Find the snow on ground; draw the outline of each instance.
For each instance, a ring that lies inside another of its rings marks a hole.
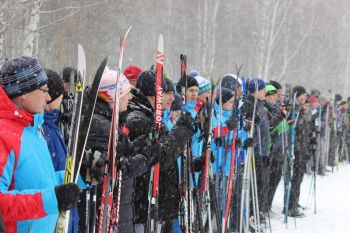
[[[304,212],[307,217],[301,218],[296,218],[296,227],[295,225],[294,218],[288,218],[288,229],[283,222],[284,216],[282,213],[283,205],[283,182],[280,182],[275,197],[272,208],[271,221],[272,233],[345,233],[350,233],[350,165],[340,164],[338,170],[336,168],[333,174],[328,172],[326,176],[317,176],[316,181],[317,186],[316,195],[317,214],[314,214],[313,198],[309,195],[310,191],[310,185],[312,180],[312,176],[304,175],[304,178],[301,189],[300,204],[308,208]],[[271,232],[268,228],[266,232]]]

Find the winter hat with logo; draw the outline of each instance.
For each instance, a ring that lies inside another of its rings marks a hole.
[[[207,92],[211,92],[212,88],[212,86],[210,82],[208,80],[201,76],[198,75],[194,77],[198,83],[199,88],[199,92],[198,94],[199,96]]]
[[[12,98],[26,94],[39,88],[47,83],[48,79],[44,71],[41,67],[36,58],[23,56],[11,60],[7,60],[1,68],[0,73],[0,82],[8,96]]]
[[[238,79],[236,75],[230,74],[226,74],[223,78],[221,82],[221,87],[224,87],[229,89],[232,90],[236,89],[238,87],[242,86],[242,81],[239,79]]]
[[[47,83],[49,90],[49,94],[51,98],[51,100],[48,104],[52,102],[62,95],[64,92],[64,84],[62,79],[58,73],[52,70],[48,69],[44,69],[45,72],[48,78],[48,83]]]
[[[272,94],[277,94],[277,90],[273,85],[269,84],[265,87],[266,92],[265,96],[274,95]]]
[[[266,86],[265,82],[261,79],[257,78],[253,78],[255,79],[250,80],[248,86],[248,90],[250,94],[251,92],[251,94],[261,90],[265,88]],[[258,90],[255,89],[255,83],[257,83]]]
[[[132,81],[137,80],[137,79],[139,75],[142,71],[139,67],[132,65],[129,66],[125,69],[123,73],[129,81]]]
[[[307,93],[305,88],[304,87],[299,85],[300,86],[297,86],[293,87],[292,92],[292,98],[296,92],[297,93],[296,96],[297,97],[298,97],[303,94]]]
[[[230,89],[226,88],[223,88],[222,86],[221,91],[222,104],[224,104],[230,100],[231,98],[235,96],[234,92]],[[218,93],[218,96],[216,97],[216,101],[219,105],[220,101],[220,96]]]
[[[189,75],[185,75],[187,76],[181,78],[178,83],[178,85],[182,87],[186,87],[186,82],[187,84],[187,88],[190,88],[194,86],[199,87],[198,83],[196,79]]]
[[[179,94],[175,93],[174,96],[174,100],[171,107],[171,111],[175,111],[180,110],[182,109],[182,105],[183,105],[181,96]]]
[[[114,102],[116,87],[117,71],[112,70],[108,70],[107,66],[102,76],[101,81],[98,92],[98,97],[109,103]],[[121,74],[118,81],[119,87],[119,98],[124,96],[129,93],[132,87],[130,84],[128,79],[122,74]]]

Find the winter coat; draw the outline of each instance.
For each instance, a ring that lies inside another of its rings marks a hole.
[[[59,110],[55,110],[47,111],[45,109],[44,118],[44,123],[42,127],[43,128],[44,136],[46,140],[51,157],[53,165],[54,165],[55,171],[64,171],[65,167],[67,154],[67,150],[61,130],[58,126],[59,120],[61,115]],[[71,217],[69,223],[69,232],[78,232],[79,214],[76,208],[70,212]],[[73,222],[75,224],[72,226]]]
[[[212,152],[214,156],[215,160],[213,166],[212,164],[212,169],[213,173],[217,173],[221,166],[224,168],[224,174],[229,177],[230,172],[232,147],[233,137],[233,132],[228,130],[226,123],[227,120],[232,117],[232,111],[222,110],[221,125],[221,139],[219,143],[218,139],[218,133],[220,125],[219,124],[219,105],[215,102],[213,106],[214,108],[214,114],[212,118],[213,136],[214,135],[211,146],[212,146]]]
[[[270,143],[269,122],[268,117],[264,109],[263,101],[257,99],[256,112],[255,124],[254,135],[254,152],[255,156],[266,157],[264,156],[269,156],[270,148]],[[251,95],[249,95],[244,103],[243,102],[242,111],[243,115],[248,115],[247,118],[251,120],[252,118],[252,113],[254,108],[254,104],[255,98]]]
[[[120,203],[119,232],[133,232],[134,230],[133,226],[134,212],[134,208],[132,204],[132,198],[134,194],[134,177],[144,173],[149,169],[145,158],[142,154],[138,154],[132,157],[133,150],[132,146],[123,132],[119,129],[118,146],[118,158],[122,157],[125,162],[125,166],[123,166],[122,187],[121,198]],[[103,100],[97,99],[97,100],[93,116],[89,135],[86,147],[91,149],[93,154],[97,150],[105,160],[107,157],[112,115],[112,110],[108,103],[104,102]],[[98,187],[97,204],[99,207],[101,200],[102,180]],[[82,167],[82,171],[81,174],[86,174],[86,167]],[[81,222],[84,224],[85,220],[81,218]],[[80,229],[81,231],[84,226],[81,226]],[[82,218],[86,216],[81,216]]]
[[[54,232],[58,216],[58,204],[54,188],[62,181],[59,178],[61,174],[56,173],[53,166],[47,144],[43,135],[41,126],[44,121],[44,114],[38,114],[33,115],[22,109],[19,109],[7,96],[2,87],[0,87],[0,138],[1,142],[0,147],[0,210],[5,224],[6,232]]]
[[[52,110],[50,111],[45,111],[44,116],[44,123],[43,125],[44,135],[47,142],[51,157],[55,170],[56,171],[60,171],[65,170],[65,166],[67,154],[67,151],[63,136],[61,132],[61,130],[58,126],[58,124],[60,117],[60,111],[58,110]]]
[[[129,131],[129,136],[131,140],[134,140],[142,135],[148,135],[154,131],[154,110],[144,95],[138,94],[129,102],[128,109],[126,114],[126,126]],[[176,124],[170,133],[163,124],[159,137],[161,146],[160,153],[160,164],[161,176],[165,176],[162,173],[170,168],[171,172],[177,158],[181,154],[188,139],[192,136],[192,132],[184,126]],[[145,224],[147,219],[148,203],[148,191],[150,171],[145,174],[136,178],[135,190],[133,198],[133,201],[135,209],[135,223],[140,223]],[[159,205],[162,206],[162,193],[161,195],[162,184],[160,184]],[[168,208],[163,211],[175,211],[179,207],[175,205],[172,210]],[[159,214],[159,218],[161,218],[162,214]],[[159,181],[163,183],[162,178]],[[163,184],[167,184],[165,180]]]
[[[201,131],[199,128],[196,133],[192,137],[191,149],[193,157],[198,157],[202,155],[203,140],[202,139],[201,135]],[[184,112],[188,112],[191,114],[192,118],[196,120],[197,118],[198,113],[200,109],[200,102],[193,101],[189,101],[184,105],[183,104],[182,109]]]

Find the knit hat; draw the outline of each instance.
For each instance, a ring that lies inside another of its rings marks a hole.
[[[156,94],[155,88],[156,82],[156,72],[153,70],[146,70],[142,72],[141,72],[137,80],[136,87],[145,96],[155,96]],[[164,78],[164,74],[161,76],[163,77],[162,84],[163,92],[167,92],[174,91],[174,87],[172,82],[168,79]]]
[[[234,92],[230,89],[226,88],[221,88],[221,92],[222,104],[226,103],[227,102],[233,97],[235,96]],[[220,95],[219,92],[216,98],[216,101],[219,105],[220,101]]]
[[[64,93],[64,84],[62,79],[58,73],[52,70],[48,69],[44,69],[45,72],[48,78],[48,82],[49,94],[51,98],[51,101],[47,103],[49,104],[55,100],[59,97]]]
[[[63,81],[66,83],[70,83],[70,76],[73,75],[74,79],[74,83],[78,82],[77,81],[77,70],[74,68],[70,67],[66,67],[63,69],[62,78],[63,76]]]
[[[271,81],[270,79],[269,84],[275,87],[277,91],[278,90],[281,90],[282,88],[281,84],[279,82],[272,80]]]
[[[189,88],[195,86],[199,87],[198,83],[196,79],[189,75],[185,75],[187,76],[183,77],[179,80],[178,85],[182,87],[186,87],[186,79],[187,81],[187,88]]]
[[[112,70],[108,70],[107,66],[102,76],[101,81],[99,86],[98,95],[100,98],[107,102],[114,102],[116,87],[117,71]],[[119,98],[125,96],[130,91],[132,87],[130,84],[128,79],[122,74],[121,74],[118,81],[119,87]]]
[[[266,96],[272,95],[277,93],[277,90],[273,85],[269,84],[267,86],[266,84],[265,91],[266,89],[266,93],[265,97]]]
[[[221,86],[229,89],[232,90],[236,89],[238,87],[242,86],[242,81],[239,79],[238,79],[236,75],[232,74],[226,74],[223,78],[221,82]]]
[[[339,106],[344,105],[348,103],[348,102],[344,100],[340,102],[342,103],[339,104]]]
[[[311,96],[319,96],[320,95],[320,91],[316,89],[311,89],[310,92]]]
[[[257,78],[253,78],[255,79],[250,80],[248,86],[248,90],[250,94],[251,92],[251,94],[261,90],[265,88],[266,86],[265,82],[261,79]],[[257,83],[258,89],[259,90],[255,90],[255,83]]]
[[[137,80],[137,79],[139,75],[142,71],[139,67],[132,65],[129,66],[125,69],[123,73],[129,81],[132,81]]]
[[[182,105],[183,105],[181,96],[179,94],[175,93],[174,96],[174,100],[171,107],[171,111],[175,111],[180,110],[182,109]]]
[[[30,92],[35,90],[44,85],[47,84],[48,79],[44,71],[41,67],[36,58],[23,56],[11,60],[7,60],[1,68],[0,73],[0,82],[8,96],[12,98],[23,95]]]
[[[306,89],[302,86],[295,86],[294,88],[293,86],[292,93],[292,98],[296,92],[297,93],[296,97],[300,97],[299,96],[306,93]]]
[[[212,86],[210,82],[208,80],[201,76],[198,75],[194,77],[196,80],[198,84],[199,88],[199,92],[198,94],[199,96],[207,92],[211,92],[212,88]]]

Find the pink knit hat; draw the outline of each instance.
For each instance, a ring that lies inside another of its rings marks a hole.
[[[107,102],[114,102],[116,87],[117,71],[111,70],[106,67],[106,68],[102,76],[102,77],[98,92],[98,96]],[[129,93],[132,87],[130,84],[128,79],[122,74],[121,74],[118,81],[119,85],[119,98],[124,96]]]

